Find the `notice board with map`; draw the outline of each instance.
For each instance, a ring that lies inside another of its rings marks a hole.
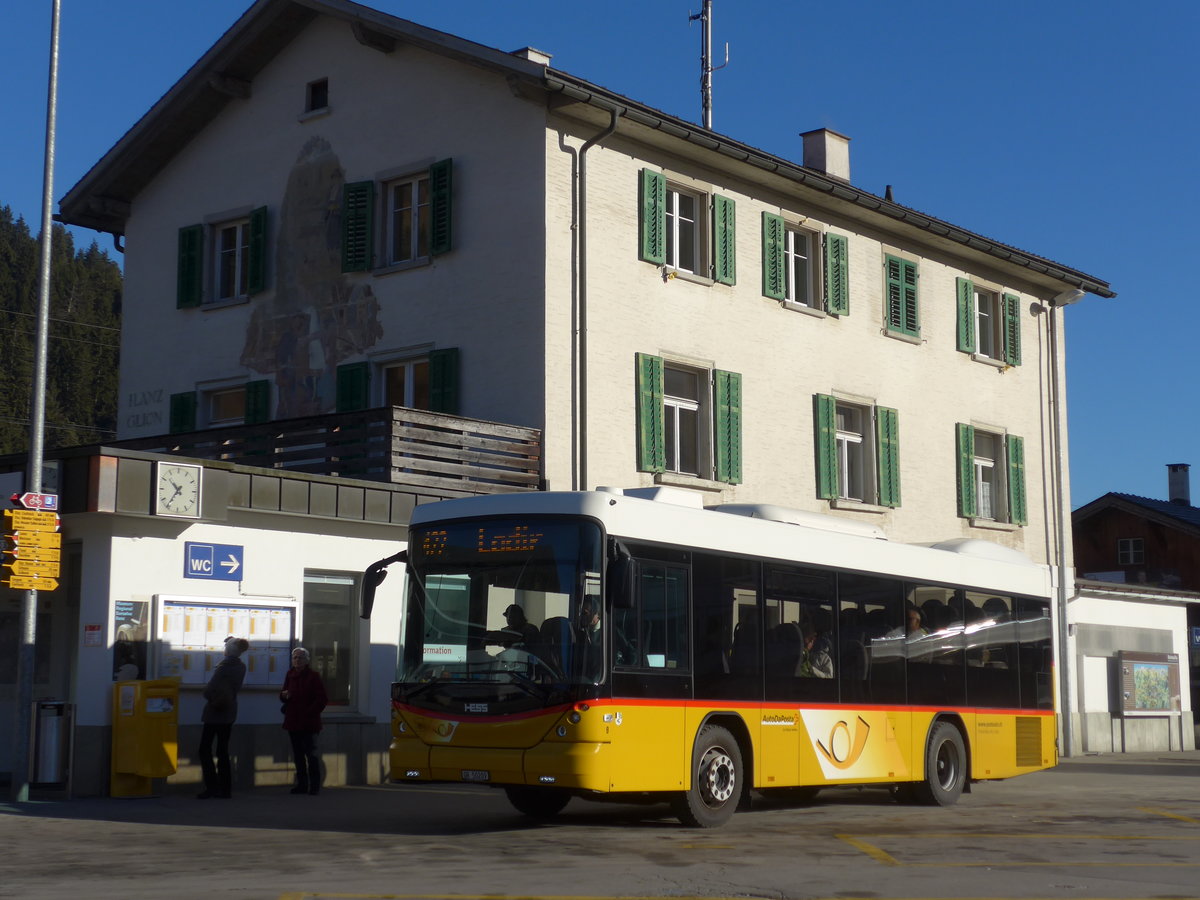
[[[1125,717],[1179,715],[1181,707],[1178,654],[1119,651],[1117,655],[1121,713]]]

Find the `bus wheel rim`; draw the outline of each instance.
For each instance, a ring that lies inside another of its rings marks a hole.
[[[952,788],[957,778],[957,762],[955,750],[951,742],[945,741],[939,749],[936,760],[936,765],[938,781],[942,788],[948,790]]]
[[[714,748],[706,754],[702,767],[702,782],[703,792],[707,800],[714,805],[720,805],[728,801],[735,791],[733,762],[729,755],[719,748]]]

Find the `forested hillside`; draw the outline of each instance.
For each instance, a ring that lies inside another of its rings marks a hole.
[[[96,444],[112,438],[115,432],[122,282],[120,267],[96,243],[77,251],[71,234],[55,225],[51,271],[51,297],[48,339],[45,448]],[[37,239],[23,219],[15,219],[9,206],[0,206],[0,454],[27,452],[34,366],[41,251]]]

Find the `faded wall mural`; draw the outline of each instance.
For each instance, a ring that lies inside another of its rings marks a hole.
[[[316,136],[305,144],[292,168],[274,229],[276,253],[272,300],[257,304],[247,331],[240,362],[259,373],[275,376],[277,403],[273,418],[278,419],[334,412],[336,366],[360,355],[382,338],[379,303],[370,286],[341,273],[341,209],[344,172],[329,142]]]

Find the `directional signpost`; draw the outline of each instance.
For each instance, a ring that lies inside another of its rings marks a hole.
[[[58,589],[61,563],[61,546],[60,521],[55,511],[59,507],[57,494],[27,493],[23,495],[13,495],[12,500],[26,506],[26,509],[4,510],[5,522],[5,538],[13,544],[2,552],[12,556],[0,564],[11,572],[0,572],[0,580],[11,589],[20,590],[52,591]]]

